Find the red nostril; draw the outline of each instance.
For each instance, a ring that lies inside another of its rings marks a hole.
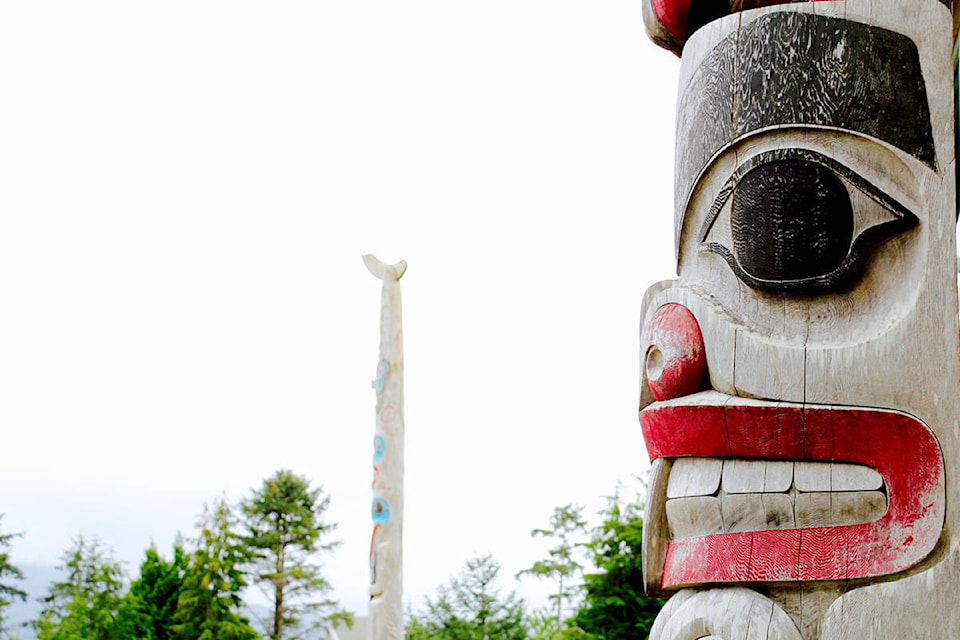
[[[647,381],[654,398],[659,401],[668,400],[698,392],[703,388],[707,375],[707,366],[704,345],[698,322],[691,312],[682,305],[672,303],[661,306],[656,312],[648,327],[651,344],[646,353],[644,365]]]

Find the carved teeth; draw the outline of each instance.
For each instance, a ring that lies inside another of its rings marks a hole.
[[[774,461],[706,458],[680,458],[675,461],[669,477],[665,509],[672,536],[679,538],[726,532],[850,525],[871,522],[881,517],[887,509],[887,498],[882,477],[874,470],[862,465],[843,463]]]
[[[886,495],[879,491],[808,493],[797,493],[796,498],[796,519],[798,527],[833,526],[843,524],[855,524],[873,521],[882,516],[886,509]]]
[[[719,499],[712,497],[690,497],[667,500],[666,505],[667,520],[673,538],[679,538],[720,533],[724,531]]]
[[[739,460],[724,460],[723,471],[723,489],[728,493],[746,493],[785,492],[789,490],[793,481],[794,471],[794,462],[784,461]]]
[[[695,496],[707,496],[715,494],[719,488],[724,460],[716,458],[679,458],[674,463],[669,479],[667,489],[667,498],[673,498]]]
[[[875,470],[865,466],[852,464],[800,462],[796,463],[794,483],[799,491],[846,491],[879,490],[883,485],[882,477]]]

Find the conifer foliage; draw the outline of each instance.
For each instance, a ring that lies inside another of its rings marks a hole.
[[[449,584],[438,589],[436,600],[427,598],[425,611],[412,617],[406,633],[407,640],[524,640],[529,636],[524,617],[523,601],[513,591],[502,597],[498,583],[499,564],[489,554],[470,558],[461,573],[450,580]]]
[[[591,540],[586,545],[595,569],[584,576],[584,598],[575,616],[567,621],[570,627],[579,629],[600,640],[634,640],[647,638],[655,618],[664,604],[663,600],[647,596],[643,587],[642,550],[643,522],[642,517],[643,507],[641,498],[637,496],[632,502],[624,502],[618,494],[608,498],[608,505],[601,515],[603,521],[592,533]]]
[[[16,600],[25,600],[27,595],[23,590],[16,587],[14,581],[19,581],[23,579],[23,575],[20,569],[11,562],[8,549],[12,544],[13,539],[21,536],[21,533],[0,533],[0,633],[4,632],[4,609]]]
[[[232,508],[223,497],[206,508],[200,524],[201,532],[179,593],[174,629],[176,636],[183,640],[255,640],[259,637],[246,618],[239,614],[242,603],[241,592],[246,585],[244,566],[251,558],[251,552],[237,531],[237,522]]]
[[[245,614],[244,590],[253,583],[264,583],[276,604],[266,628],[267,638],[293,640],[301,627],[323,627],[326,621],[337,618],[352,622],[351,614],[333,612],[336,603],[324,597],[332,587],[322,576],[317,557],[336,548],[338,542],[327,540],[335,525],[323,521],[330,499],[303,477],[283,469],[267,479],[247,500],[235,505],[222,496],[205,506],[198,523],[198,536],[188,544],[178,537],[171,560],[164,557],[153,547],[147,549],[138,574],[127,587],[123,567],[98,539],[78,536],[64,554],[59,568],[64,576],[49,587],[39,618],[32,623],[38,640],[262,640]],[[19,534],[0,534],[0,624],[5,607],[13,599],[27,596],[10,581],[21,578],[21,572],[10,563],[6,549]],[[325,631],[309,637],[322,637]]]
[[[44,607],[35,627],[38,640],[112,640],[117,637],[115,633],[116,623],[123,601],[123,572],[120,563],[115,560],[111,551],[95,538],[89,539],[79,535],[62,557],[62,564],[58,567],[65,573],[65,578],[52,584],[47,595],[42,600]]]
[[[296,638],[306,618],[318,622],[336,606],[334,602],[323,597],[332,587],[322,575],[318,559],[341,544],[328,539],[336,525],[324,523],[324,514],[329,505],[329,499],[320,488],[311,488],[309,480],[288,470],[280,470],[261,485],[241,506],[247,531],[245,542],[251,553],[254,568],[252,578],[264,586],[273,603],[273,611],[266,630],[270,639]]]
[[[518,573],[518,577],[522,575],[531,575],[538,578],[556,580],[558,585],[557,592],[549,596],[554,602],[557,624],[562,625],[564,618],[564,603],[572,601],[579,591],[581,585],[576,581],[584,567],[577,559],[578,547],[582,546],[580,539],[587,534],[587,522],[582,516],[583,507],[569,504],[554,509],[549,521],[549,529],[533,529],[531,536],[549,538],[555,540],[555,546],[548,552],[549,558],[535,562],[531,567]]]
[[[128,595],[130,615],[143,630],[136,637],[146,637],[152,640],[175,640],[174,625],[178,601],[188,567],[188,557],[180,541],[173,548],[173,558],[169,560],[163,558],[155,548],[146,549],[146,556],[140,567],[140,577],[131,584]],[[129,633],[126,637],[135,637]]]

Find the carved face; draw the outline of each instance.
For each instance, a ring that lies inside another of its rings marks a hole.
[[[937,566],[952,549],[956,504],[945,494],[957,463],[958,382],[951,11],[935,0],[911,4],[850,1],[789,5],[749,11],[709,23],[686,43],[682,63],[677,142],[677,206],[678,280],[651,288],[644,299],[641,422],[654,469],[645,537],[648,590],[667,594],[680,587],[712,584],[827,585],[838,593],[876,581],[903,578]]]

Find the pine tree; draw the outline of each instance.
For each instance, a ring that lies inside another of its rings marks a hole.
[[[597,571],[584,574],[584,598],[577,613],[567,622],[571,626],[580,629],[601,640],[638,640],[647,638],[652,624],[665,601],[645,595],[643,587],[642,557],[643,509],[639,494],[633,502],[623,503],[618,494],[609,498],[607,508],[602,512],[603,522],[593,533],[587,546]]]
[[[165,560],[153,546],[145,551],[146,556],[140,567],[140,575],[132,584],[121,608],[117,623],[121,637],[128,638],[136,637],[151,640],[173,640],[175,636],[173,628],[179,595],[185,578],[188,565],[188,558],[181,543],[177,542],[174,546],[172,560]]]
[[[190,560],[179,594],[173,629],[178,640],[255,640],[259,638],[247,619],[238,613],[242,603],[240,592],[246,585],[243,565],[250,561],[250,551],[236,531],[236,521],[231,506],[222,498],[205,508],[199,527],[201,532],[197,541],[197,547]]]
[[[115,622],[123,601],[123,573],[121,565],[97,538],[87,539],[81,535],[75,539],[72,546],[62,556],[63,563],[58,567],[66,573],[65,579],[52,584],[47,595],[41,601],[44,606],[35,627],[38,640],[112,640],[119,637],[116,633]]]
[[[557,541],[556,546],[548,552],[548,559],[535,562],[530,568],[520,571],[516,576],[527,575],[556,580],[558,584],[557,592],[549,598],[555,601],[557,624],[562,625],[563,621],[564,601],[573,598],[579,590],[579,585],[573,582],[584,567],[576,558],[576,551],[580,544],[574,539],[580,536],[586,536],[587,521],[582,518],[583,507],[569,504],[555,508],[550,520],[548,529],[533,529],[531,536],[551,538]]]
[[[0,633],[4,632],[4,609],[16,599],[25,601],[27,595],[25,591],[17,588],[10,580],[23,580],[24,576],[21,570],[11,563],[8,550],[12,545],[12,540],[23,535],[21,533],[0,533],[0,581],[0,628]],[[1,519],[4,514],[0,514]]]
[[[334,601],[322,597],[332,588],[323,577],[317,561],[319,556],[336,548],[340,542],[325,540],[336,526],[324,522],[323,517],[329,505],[329,496],[324,495],[321,488],[311,488],[309,480],[288,470],[279,470],[271,477],[264,480],[261,488],[242,504],[247,532],[246,541],[255,556],[255,579],[266,586],[266,590],[273,601],[273,610],[267,631],[271,640],[292,639],[309,615],[317,625],[336,606]]]
[[[451,579],[450,584],[439,588],[436,600],[426,599],[426,612],[413,616],[407,630],[407,640],[526,640],[527,631],[524,621],[523,601],[513,592],[502,598],[496,581],[501,566],[489,555],[471,558],[459,576]]]

